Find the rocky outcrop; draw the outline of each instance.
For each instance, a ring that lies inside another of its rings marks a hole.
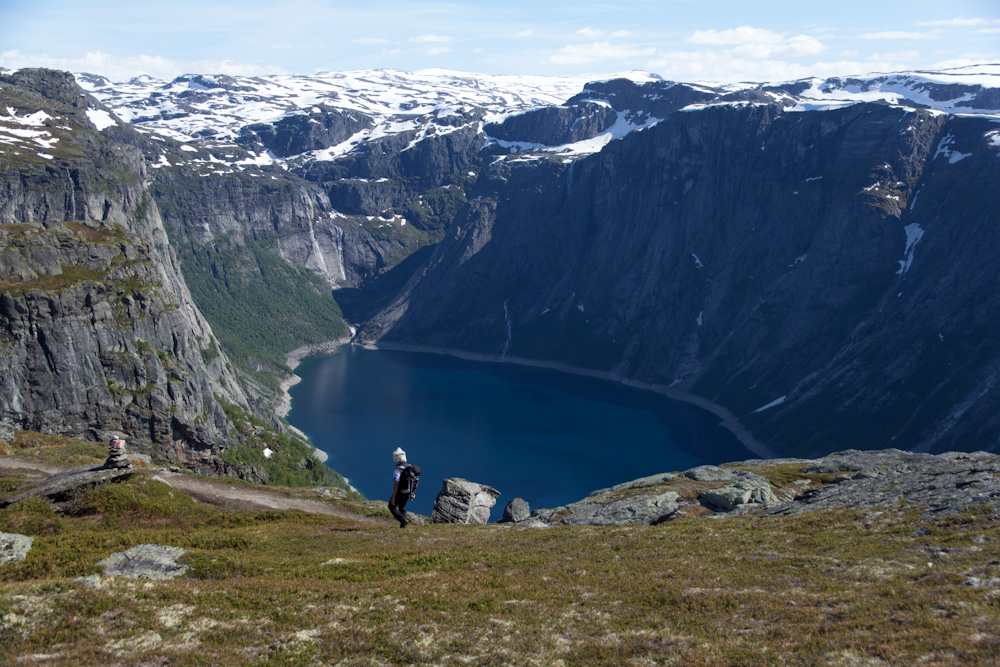
[[[736,470],[731,473],[732,483],[727,486],[702,492],[699,496],[699,501],[710,508],[728,512],[732,511],[767,507],[776,504],[778,500],[767,479],[751,472]]]
[[[134,136],[134,145],[119,139],[136,134],[114,122],[103,108],[78,88],[70,75],[44,70],[23,70],[0,78],[0,101],[9,114],[34,122],[50,146],[48,154],[5,144],[0,176],[0,349],[0,418],[18,428],[106,441],[112,433],[126,433],[137,451],[204,470],[228,443],[232,428],[215,397],[235,405],[249,406],[250,401],[222,355],[207,360],[202,351],[218,347],[215,337],[191,299],[146,183],[148,176],[140,147],[148,141]],[[98,130],[94,118],[107,128]]]
[[[286,157],[311,151],[325,149],[343,142],[359,131],[370,128],[374,125],[370,118],[359,112],[334,109],[321,104],[310,108],[309,112],[290,114],[272,123],[259,123],[246,126],[242,131],[237,143],[245,147],[259,149],[263,147],[279,157]]]
[[[783,515],[830,508],[878,509],[893,508],[918,509],[928,516],[941,516],[959,513],[977,507],[1000,512],[1000,457],[985,452],[963,453],[952,452],[935,456],[914,454],[897,450],[886,450],[879,452],[846,452],[819,460],[804,471],[829,471],[844,472],[835,482],[808,490],[789,501],[766,509],[765,515]]]
[[[516,115],[507,116],[501,123],[485,124],[484,130],[488,136],[507,142],[555,146],[572,143],[592,138],[612,127],[619,115],[608,105],[584,101],[571,106],[544,107]]]
[[[528,520],[539,520],[548,523],[560,523],[566,525],[601,525],[648,524],[658,523],[678,508],[679,493],[667,491],[656,495],[637,494],[621,498],[603,496],[591,497],[559,508],[534,511]]]
[[[879,511],[920,510],[926,517],[945,516],[979,508],[1000,514],[1000,456],[984,452],[931,455],[890,449],[871,451],[846,450],[818,459],[761,459],[694,468],[685,472],[655,475],[594,492],[582,500],[562,507],[539,509],[516,521],[517,525],[588,525],[653,524],[685,518],[720,517],[753,513],[759,516],[779,516],[834,508]],[[789,469],[797,471],[803,478],[788,480]]]
[[[0,565],[7,563],[24,561],[31,549],[34,541],[34,537],[18,534],[0,532]]]
[[[490,512],[500,494],[496,489],[460,478],[448,478],[443,481],[442,489],[436,497],[430,520],[434,523],[483,524],[489,522]]]
[[[70,500],[89,488],[102,484],[129,477],[134,471],[131,465],[123,467],[83,466],[73,467],[50,476],[39,485],[10,498],[0,500],[0,508],[33,498],[41,498],[55,502]]]
[[[141,544],[123,552],[115,553],[97,563],[103,568],[105,576],[117,576],[132,579],[167,580],[183,575],[190,567],[175,562],[188,552],[183,548],[151,544]]]

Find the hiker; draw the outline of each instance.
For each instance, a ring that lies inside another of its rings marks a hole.
[[[388,503],[389,510],[399,522],[401,528],[405,528],[408,523],[405,506],[408,501],[414,498],[420,474],[420,468],[407,463],[405,451],[398,447],[393,453],[393,457],[396,464],[393,474],[393,483],[392,496]]]

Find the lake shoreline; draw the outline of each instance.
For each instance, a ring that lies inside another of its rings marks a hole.
[[[707,410],[719,418],[721,426],[731,432],[749,452],[762,459],[778,458],[779,455],[766,445],[755,439],[749,431],[731,411],[711,401],[667,385],[641,382],[622,377],[609,372],[581,368],[557,362],[551,362],[508,356],[502,361],[496,356],[442,348],[391,343],[362,344],[367,349],[444,355],[466,360],[492,363],[509,363],[521,366],[549,369],[570,374],[584,376],[617,383],[633,388],[648,391]]]
[[[351,342],[351,337],[346,336],[341,338],[323,342],[304,345],[286,354],[286,364],[293,372],[279,379],[280,394],[273,405],[274,411],[278,417],[285,418],[291,411],[291,402],[290,389],[301,382],[302,378],[294,372],[305,358],[335,353],[340,347]],[[328,459],[328,454],[312,445],[316,458],[321,462],[325,463]],[[288,427],[297,435],[312,444],[307,435],[286,420]]]
[[[761,459],[770,459],[780,457],[772,449],[754,438],[752,434],[730,410],[709,400],[689,393],[676,387],[653,383],[638,382],[609,372],[581,368],[558,362],[552,362],[509,356],[502,362],[497,356],[436,347],[381,342],[358,344],[366,349],[443,355],[465,360],[492,363],[509,363],[520,366],[546,369],[613,382],[632,388],[648,391],[704,409],[718,417],[722,427],[731,432],[750,453]],[[286,355],[286,363],[294,371],[303,360],[309,357],[333,354],[346,344],[354,344],[349,336],[333,340],[299,347]],[[280,381],[282,395],[275,407],[275,413],[285,418],[291,411],[290,389],[301,381],[301,377],[293,373]],[[326,452],[316,449],[323,462],[327,460]],[[289,424],[294,431],[305,437],[303,433]]]

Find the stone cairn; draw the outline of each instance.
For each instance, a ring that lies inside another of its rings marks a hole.
[[[111,469],[117,469],[130,468],[132,464],[126,453],[126,444],[124,439],[118,436],[116,436],[111,439],[109,447],[109,455],[104,465],[104,468]]]

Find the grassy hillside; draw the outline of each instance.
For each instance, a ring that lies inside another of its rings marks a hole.
[[[288,372],[285,362],[286,353],[305,344],[341,338],[347,331],[340,309],[322,280],[306,270],[290,265],[264,242],[253,242],[246,248],[228,247],[223,239],[217,239],[214,246],[205,246],[183,257],[182,270],[193,297],[232,361],[267,386],[277,392],[276,374]],[[213,350],[203,350],[204,355],[218,354]]]
[[[341,665],[787,665],[994,665],[1000,649],[1000,525],[995,515],[976,511],[934,521],[922,520],[916,508],[876,512],[817,512],[781,518],[684,519],[656,526],[517,528],[497,526],[412,526],[402,531],[374,506],[329,499],[357,512],[356,519],[322,516],[293,511],[249,511],[206,506],[140,472],[126,482],[89,491],[58,514],[42,501],[28,501],[0,510],[0,530],[37,537],[26,562],[0,565],[0,664]],[[96,561],[144,542],[187,548],[188,577],[158,582],[102,578],[97,588],[75,578],[102,572]],[[0,477],[0,498],[9,497],[28,483],[19,476]]]

